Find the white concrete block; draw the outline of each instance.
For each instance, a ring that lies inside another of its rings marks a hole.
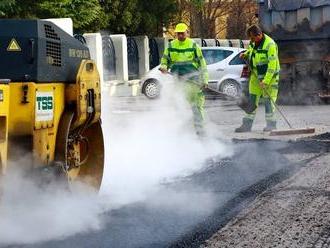
[[[201,48],[202,45],[202,39],[200,38],[192,38]]]
[[[330,6],[323,6],[323,23],[330,22]]]
[[[230,40],[226,39],[217,39],[217,40],[220,44],[220,46],[225,47],[230,47]]]
[[[169,38],[165,38],[157,37],[153,39],[157,40],[156,41],[158,46],[159,58],[161,59],[163,55],[164,51],[164,50],[167,46],[168,48]]]
[[[112,40],[115,48],[116,58],[116,67],[117,79],[119,80],[128,81],[128,67],[127,48],[127,40],[126,35],[122,34],[118,34],[114,35],[109,35]]]
[[[231,41],[233,47],[241,47],[241,40],[237,39],[233,39],[229,40]]]
[[[139,60],[139,78],[141,78],[148,70],[149,72],[149,40],[147,36],[136,36],[132,38],[136,39],[135,40],[138,48]]]
[[[274,29],[278,26],[277,25],[284,27],[285,27],[285,12],[283,11],[272,11],[272,16],[271,18],[273,27],[271,28]]]
[[[216,40],[214,39],[204,39],[205,42],[208,47],[216,46]]]
[[[312,9],[311,10],[311,29],[314,30],[318,29],[319,28],[324,24],[323,9],[324,8],[314,8]]]
[[[52,18],[48,19],[43,19],[49,21],[53,23],[72,36],[73,36],[73,22],[71,18]]]
[[[297,12],[297,21],[298,25],[302,23],[305,20],[303,19],[307,19],[309,22],[311,19],[310,12],[310,8],[300,8],[302,9],[298,9]]]
[[[103,67],[104,69],[103,62],[102,42],[102,38],[100,33],[88,33],[83,35],[86,40],[87,46],[89,47],[91,58],[92,59],[96,62],[97,66],[100,76],[101,84],[102,88],[105,88],[103,74]]]
[[[250,43],[250,40],[242,40],[244,45],[244,49],[245,47],[247,49]]]
[[[297,29],[297,11],[287,11],[285,17],[285,27],[287,31],[296,31]]]

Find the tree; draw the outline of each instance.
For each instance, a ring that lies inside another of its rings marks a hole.
[[[175,0],[149,1],[151,0],[139,0],[139,7],[141,15],[141,20],[137,28],[136,33],[139,34],[145,34],[151,36],[162,36],[163,32],[163,28],[169,25],[174,19],[177,10]]]
[[[141,18],[140,13],[137,12],[137,4],[138,0],[128,0],[124,1],[118,0],[103,0],[101,4],[104,12],[107,17],[107,23],[105,27],[108,30],[113,33],[130,33],[135,30]]]
[[[246,28],[251,25],[257,23],[257,18],[255,14],[256,14],[257,10],[257,5],[256,3],[249,0],[233,0],[231,9],[227,18],[227,33],[226,38],[229,39],[247,39],[246,32]]]
[[[245,31],[246,27],[257,22],[257,19],[255,15],[257,11],[257,2],[250,0],[176,0],[178,8],[176,22],[183,21],[190,25],[190,34],[192,37],[211,38],[218,38],[225,35],[229,38],[245,38]]]
[[[44,18],[42,19],[67,17],[72,19],[75,31],[82,32],[86,32],[97,31],[106,29],[111,33],[124,33],[128,35],[132,35],[147,34],[153,36],[162,35],[163,27],[172,22],[176,12],[176,0],[164,0],[160,1],[140,0],[128,0],[124,1],[120,0],[0,0],[0,18],[25,18],[29,19]]]
[[[38,8],[37,13],[39,18],[50,18],[48,17],[59,18],[61,17],[70,18],[73,20],[73,25],[75,30],[80,31],[96,31],[104,27],[107,23],[107,18],[98,0],[62,0],[60,1],[56,0],[42,1],[38,4]]]
[[[65,17],[72,18],[74,27],[77,31],[95,31],[105,26],[107,22],[107,18],[98,0],[8,0],[0,2],[0,13],[3,18],[24,18],[28,19],[43,18],[58,18]]]
[[[29,0],[2,0],[0,3],[0,11],[2,15],[2,18],[35,18],[37,17],[35,13],[39,1]]]
[[[129,35],[137,35],[146,34],[152,36],[158,36],[162,34],[163,25],[168,25],[171,21],[176,12],[175,0],[149,1],[151,0],[126,0],[125,2],[121,0],[104,0],[102,5],[106,14],[109,18],[107,28],[110,32],[117,33],[125,33]]]
[[[15,0],[4,0],[0,1],[0,17],[5,17],[8,12],[11,12],[15,3]]]
[[[190,28],[191,36],[197,37],[210,38],[215,38],[225,27],[223,20],[228,14],[231,5],[231,1],[225,0],[177,0],[178,9],[178,17],[181,18],[181,21],[185,21],[190,24]]]

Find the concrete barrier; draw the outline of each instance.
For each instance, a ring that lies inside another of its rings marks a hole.
[[[129,80],[128,61],[127,39],[125,34],[108,35],[110,36],[115,52],[116,74],[110,81],[105,81],[103,75],[104,70],[102,45],[102,37],[100,33],[84,34],[83,35],[90,50],[91,58],[96,61],[97,66],[99,70],[103,90],[110,92],[110,96],[135,96],[140,94],[139,84],[139,80]],[[138,59],[139,73],[137,78],[141,78],[149,69],[150,64],[149,61],[150,57],[149,44],[149,40],[147,36],[135,36],[134,39],[139,54]],[[236,39],[232,40],[224,39],[207,39],[193,38],[199,45],[210,46],[242,47],[244,45],[245,49],[248,47],[249,41]],[[159,58],[161,58],[164,50],[168,45],[168,42],[172,39],[166,38],[153,38],[157,42]]]
[[[108,87],[103,91],[109,92],[109,96],[114,97],[125,97],[136,96],[141,95],[141,89],[139,84],[139,80],[135,80],[125,81],[127,82],[115,80],[110,82],[109,87]]]
[[[232,44],[230,40],[226,39],[217,39],[217,40],[220,45],[220,46],[225,47],[232,47]]]
[[[216,46],[216,40],[214,39],[203,39],[208,47]]]
[[[149,72],[149,40],[147,36],[136,36],[132,38],[136,39],[135,40],[138,48],[139,60],[139,75],[140,79],[148,70]]]
[[[202,39],[200,38],[192,38],[201,48],[202,45]]]
[[[128,81],[128,70],[127,51],[127,42],[126,35],[121,34],[118,34],[114,35],[109,35],[112,40],[115,48],[116,58],[116,67],[117,79],[120,81]]]
[[[242,40],[244,45],[244,48],[247,49],[250,43],[250,40]]]
[[[97,66],[100,76],[101,86],[103,87],[107,87],[104,85],[103,72],[103,61],[102,42],[102,38],[100,33],[88,33],[83,35],[86,41],[86,43],[90,51],[91,59],[92,59],[96,62]]]
[[[240,39],[233,39],[229,40],[231,41],[233,47],[238,47],[238,48],[242,47],[242,44]]]
[[[45,19],[43,20],[49,21],[53,23],[72,36],[73,36],[73,22],[71,18],[51,18],[49,19]]]
[[[161,59],[163,55],[165,48],[169,47],[168,46],[168,44],[170,39],[168,38],[156,37],[155,39],[157,43],[158,47],[159,54],[159,58]]]

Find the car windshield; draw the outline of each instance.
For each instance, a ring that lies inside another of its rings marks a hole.
[[[216,63],[221,61],[225,59],[234,52],[228,50],[214,49],[207,49],[203,50],[202,51],[203,55],[206,61],[206,63],[207,65]]]
[[[245,65],[245,61],[241,58],[240,59],[239,55],[244,52],[243,50],[242,52],[235,56],[229,63],[229,65]]]

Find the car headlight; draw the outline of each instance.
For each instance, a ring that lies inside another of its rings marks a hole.
[[[4,101],[4,97],[3,90],[0,90],[0,102]]]

